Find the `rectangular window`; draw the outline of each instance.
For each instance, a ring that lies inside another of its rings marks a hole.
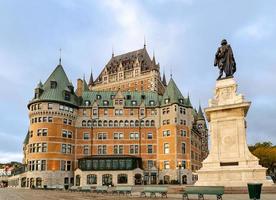
[[[169,161],[164,161],[164,169],[170,169]]]
[[[83,139],[85,140],[89,140],[89,133],[83,133]]]
[[[93,109],[93,116],[97,116],[98,112],[98,110],[97,109]]]
[[[148,154],[152,154],[153,152],[153,145],[148,145],[147,148]]]
[[[108,114],[108,109],[104,109],[104,115],[107,116]]]
[[[53,122],[53,118],[52,117],[48,117],[48,122],[51,122],[49,123]]]
[[[186,161],[184,160],[182,160],[181,165],[182,168],[185,169],[186,169]]]
[[[41,171],[45,171],[46,169],[46,160],[41,160]]]
[[[47,117],[43,117],[43,122],[47,122]]]
[[[139,139],[139,133],[130,133],[130,139]]]
[[[66,167],[66,161],[62,160],[60,162],[61,171],[65,171]]]
[[[68,125],[72,125],[72,120],[70,119],[68,119]]]
[[[116,139],[123,139],[123,133],[114,133],[113,138]]]
[[[67,161],[67,164],[66,162],[67,166],[66,167],[67,171],[70,171],[71,169],[71,161]]]
[[[152,133],[148,133],[147,135],[147,139],[153,139],[153,134]]]
[[[123,154],[123,145],[114,145],[113,150],[114,154]]]
[[[67,131],[66,130],[62,130],[62,137],[67,137]]]
[[[98,148],[98,154],[101,155],[105,155],[107,152],[107,146],[105,145],[99,145]]]
[[[37,136],[41,136],[42,134],[42,129],[38,129],[37,132]]]
[[[61,149],[62,153],[66,153],[66,144],[62,144],[62,151]]]
[[[65,117],[63,120],[63,124],[67,124],[67,119]]]
[[[184,137],[186,136],[186,130],[180,130],[180,135]]]
[[[47,143],[42,143],[42,152],[47,152]]]
[[[139,147],[137,146],[139,145],[130,145],[130,154],[138,154]]]
[[[83,155],[84,153],[84,155],[88,155],[89,153],[89,146],[88,145],[84,145]]]
[[[47,136],[48,130],[49,129],[42,129],[42,136]]]
[[[170,150],[169,152],[169,144],[168,143],[164,143],[164,154],[169,154]]]
[[[68,131],[68,135],[67,136],[68,138],[72,138],[73,134],[71,131]]]
[[[64,106],[63,105],[59,105],[59,110],[64,110]]]
[[[182,143],[181,146],[181,150],[182,154],[185,154],[186,152],[186,147],[185,143]]]
[[[163,136],[166,137],[171,135],[170,130],[167,130],[163,131]]]
[[[154,161],[152,160],[148,160],[148,169],[150,169],[154,167]]]
[[[72,152],[72,145],[71,144],[67,144],[67,154],[71,154]]]
[[[98,133],[98,140],[103,140],[107,139],[107,134],[105,133]]]

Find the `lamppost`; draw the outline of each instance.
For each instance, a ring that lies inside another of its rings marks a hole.
[[[177,165],[178,169],[179,183],[180,186],[181,184],[181,166],[182,168],[181,162],[178,162],[178,167]]]

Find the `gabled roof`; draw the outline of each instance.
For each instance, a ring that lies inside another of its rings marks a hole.
[[[54,101],[61,102],[69,104],[74,105],[76,106],[78,103],[78,99],[73,90],[73,87],[71,82],[69,81],[67,76],[62,66],[62,65],[59,64],[54,70],[45,82],[42,87],[43,91],[41,95],[38,97],[33,99],[31,102],[42,101]],[[69,92],[70,96],[70,100],[65,100],[65,92]],[[56,87],[55,88],[51,88],[52,81],[56,83]]]
[[[102,77],[105,71],[106,70],[108,74],[112,74],[117,72],[121,66],[123,70],[129,70],[133,69],[134,63],[137,61],[137,57],[140,64],[140,66],[141,72],[149,70],[157,66],[155,62],[155,60],[151,60],[151,59],[146,49],[147,48],[143,48],[141,49],[123,54],[116,56],[112,56],[108,63],[107,63],[105,67],[97,78],[94,83],[97,84],[97,83],[102,81]]]
[[[169,99],[169,103],[167,104],[174,104],[174,103],[189,107],[191,107],[191,102],[190,104],[189,96],[188,98],[184,98],[173,79],[171,78],[167,86],[164,94],[163,97],[161,105],[166,105],[165,101],[167,100],[165,99]]]

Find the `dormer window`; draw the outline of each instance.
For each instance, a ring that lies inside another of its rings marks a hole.
[[[115,98],[115,95],[111,95],[110,98],[113,99]]]
[[[168,104],[170,101],[170,99],[168,98],[166,99],[165,100],[165,104]]]
[[[70,93],[67,91],[65,91],[65,94],[64,99],[68,101],[70,101]]]
[[[135,106],[137,105],[137,101],[131,101],[131,103],[134,107]]]
[[[102,99],[101,98],[101,95],[97,95],[96,98],[98,100]]]
[[[184,100],[183,99],[179,99],[179,101],[182,105],[184,102]]]
[[[109,105],[109,101],[105,100],[104,99],[103,104],[104,106],[108,106]]]
[[[50,84],[51,89],[55,89],[57,86],[57,82],[55,81],[51,81]]]
[[[152,107],[153,106],[155,105],[155,101],[154,100],[150,100],[149,103]]]
[[[131,100],[131,95],[126,95],[126,99],[129,100]]]
[[[90,101],[88,100],[85,101],[85,106],[89,106],[90,105]]]

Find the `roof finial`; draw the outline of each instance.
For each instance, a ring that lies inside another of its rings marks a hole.
[[[59,50],[60,52],[59,65],[61,65],[61,53],[62,49],[60,48]]]
[[[170,77],[172,80],[172,68],[170,68]]]
[[[146,38],[144,34],[144,50],[146,47]]]
[[[114,46],[112,44],[112,57],[114,57]]]

